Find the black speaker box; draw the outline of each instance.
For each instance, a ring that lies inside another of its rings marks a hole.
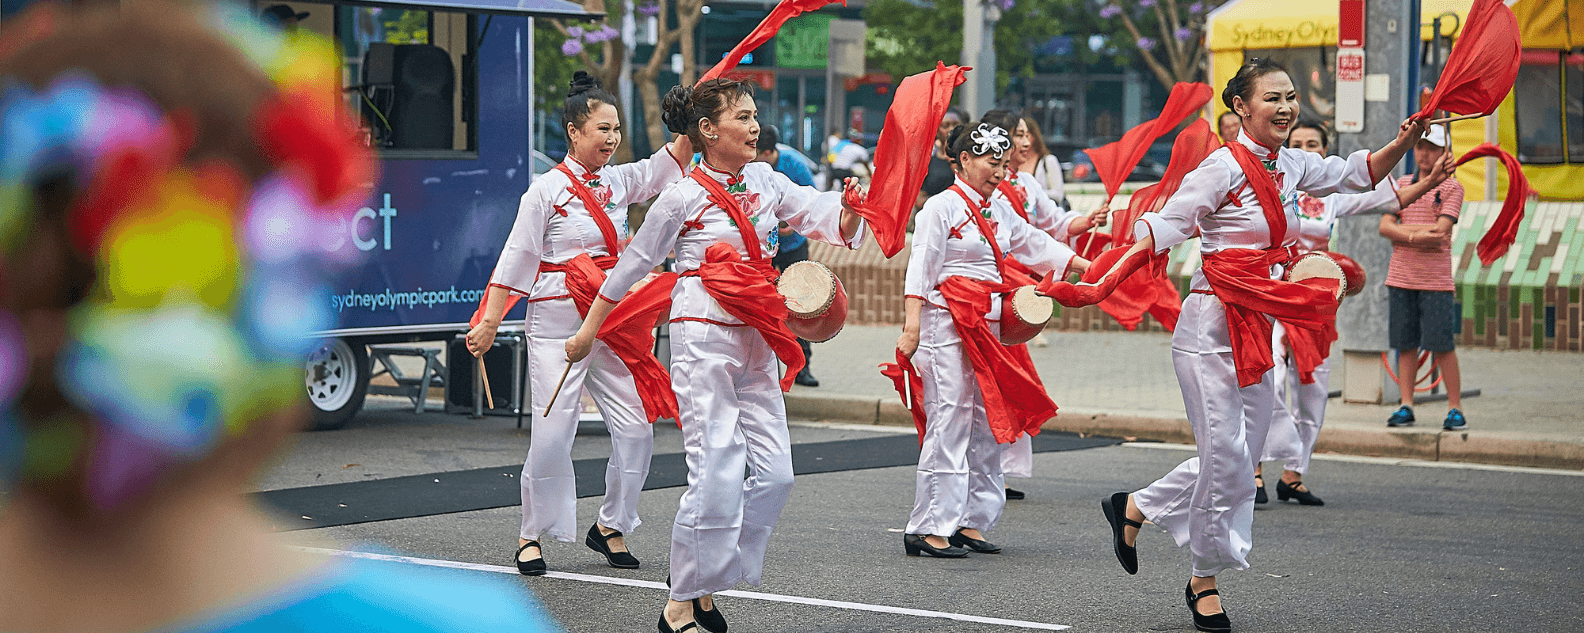
[[[432,45],[408,44],[395,46],[393,58],[394,78],[394,100],[389,117],[392,127],[392,146],[401,149],[453,149],[455,72],[449,52]]]
[[[482,413],[486,415],[517,415],[524,388],[522,372],[526,371],[523,334],[502,332],[498,335],[494,346],[484,356],[485,372],[488,376],[494,408],[484,406]],[[475,375],[478,363],[468,351],[464,335],[459,335],[450,342],[447,350],[446,411],[450,413],[473,413],[475,409]]]

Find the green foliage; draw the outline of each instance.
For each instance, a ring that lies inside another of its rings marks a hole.
[[[565,55],[560,49],[568,37],[555,29],[549,19],[534,19],[534,65],[535,109],[548,114],[556,111],[561,105],[574,71],[582,67],[581,62],[575,57]]]
[[[425,11],[409,10],[387,10],[380,12],[379,17],[384,33],[384,41],[395,44],[408,44],[413,43],[426,44],[430,42],[429,31],[429,13]]]
[[[937,60],[953,64],[961,61],[962,44],[963,0],[939,0],[931,7],[923,7],[907,0],[877,0],[865,6],[864,17],[869,27],[867,54],[870,62],[899,80],[905,76],[933,69]],[[1003,12],[994,32],[998,89],[1004,89],[1012,76],[1031,76],[1034,72],[1034,49],[1060,31],[1063,23],[1055,7],[1064,0],[1018,0],[1010,10]]]
[[[892,75],[897,81],[906,76],[933,69],[937,61],[955,64],[961,61],[963,7],[962,0],[941,0],[933,9],[920,7],[905,0],[875,0],[864,7],[863,14],[869,30],[866,45],[866,53],[870,64]]]

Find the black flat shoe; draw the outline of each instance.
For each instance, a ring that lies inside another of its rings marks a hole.
[[[1269,500],[1263,481],[1262,477],[1256,476],[1255,478],[1257,486],[1256,487],[1255,504],[1266,504]]]
[[[663,614],[659,618],[658,629],[659,633],[681,633],[699,628],[697,623],[691,621],[675,629],[670,627]]]
[[[1119,562],[1127,573],[1131,575],[1137,574],[1138,567],[1136,547],[1126,545],[1124,529],[1128,526],[1141,529],[1142,523],[1127,518],[1126,511],[1128,492],[1116,492],[1109,499],[1102,502],[1102,506],[1105,517],[1112,528],[1115,554]]]
[[[944,548],[937,548],[929,543],[924,536],[908,534],[904,536],[904,543],[905,551],[908,556],[919,556],[923,553],[933,557],[946,558],[965,558],[969,551],[961,547],[951,546]]]
[[[535,541],[529,541],[518,548],[515,560],[519,573],[523,575],[534,576],[544,575],[547,571],[547,567],[544,559],[542,555],[542,548],[539,542]],[[521,560],[521,554],[529,547],[541,548],[541,557],[532,560],[526,561]]]
[[[1296,500],[1300,505],[1313,506],[1323,506],[1325,502],[1307,490],[1300,490],[1298,487],[1303,485],[1301,480],[1294,485],[1290,485],[1283,481],[1279,481],[1277,487],[1277,492],[1278,500],[1285,502],[1290,499]]]
[[[727,633],[728,627],[726,620],[717,607],[706,611],[701,607],[700,599],[694,597],[692,604],[694,617],[700,628],[711,633]]]
[[[592,525],[584,543],[591,549],[603,555],[606,559],[610,567],[622,569],[637,569],[640,565],[639,561],[629,552],[612,552],[608,545],[608,540],[623,536],[623,532],[615,531],[608,535],[601,534],[598,523]]]
[[[948,542],[953,546],[965,548],[975,553],[988,554],[996,554],[1001,552],[1001,548],[998,546],[985,540],[976,539],[965,536],[960,528],[958,531],[948,538]]]
[[[1006,487],[1005,492],[1005,498],[1008,500],[1023,500],[1027,497],[1024,492]]]
[[[1196,594],[1192,592],[1191,584],[1185,588],[1185,593],[1187,604],[1193,616],[1194,625],[1197,630],[1210,633],[1229,633],[1231,629],[1230,621],[1223,608],[1223,612],[1207,615],[1200,614],[1196,608],[1196,603],[1201,599],[1212,595],[1219,596],[1218,590],[1213,588]]]

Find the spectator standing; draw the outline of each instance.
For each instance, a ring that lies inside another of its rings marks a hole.
[[[861,144],[862,132],[857,129],[849,129],[848,134],[848,139],[837,143],[832,149],[831,165],[833,182],[844,182],[846,178],[857,176],[866,179],[872,172],[870,165],[871,160],[868,150]]]
[[[1402,406],[1387,419],[1390,427],[1414,425],[1413,397],[1421,350],[1431,353],[1436,367],[1440,369],[1448,395],[1449,410],[1442,426],[1446,430],[1462,430],[1468,424],[1461,410],[1461,381],[1453,334],[1457,317],[1451,266],[1451,229],[1458,219],[1464,198],[1464,189],[1454,177],[1448,177],[1450,154],[1446,126],[1432,126],[1413,148],[1417,174],[1400,178],[1400,187],[1431,178],[1446,177],[1445,181],[1405,206],[1399,213],[1382,216],[1379,233],[1393,242],[1394,247],[1386,281],[1389,295],[1389,343],[1398,353],[1397,378]]]
[[[1218,120],[1217,125],[1218,135],[1223,142],[1233,142],[1237,139],[1238,135],[1241,130],[1241,120],[1236,112],[1228,111],[1221,114]]]
[[[779,149],[779,129],[773,125],[766,125],[761,128],[757,143],[756,161],[771,164],[776,171],[786,175],[794,184],[815,187],[812,174],[804,163],[793,156],[782,154]],[[792,229],[785,221],[779,224],[779,249],[772,259],[773,267],[783,272],[791,264],[808,259],[808,244],[806,238]],[[812,353],[810,342],[798,337],[798,343],[803,351],[806,365],[796,375],[794,380],[796,384],[807,387],[818,387],[820,383],[812,374],[809,365]]]
[[[1017,171],[1030,173],[1047,194],[1063,208],[1067,208],[1065,196],[1063,172],[1058,158],[1049,152],[1043,138],[1042,132],[1034,118],[1025,114],[1022,120],[1027,129],[1030,145],[1030,150],[1022,154],[1025,160],[1024,164],[1019,165]]]
[[[930,160],[928,170],[919,199],[915,206],[915,210],[922,207],[924,200],[949,188],[955,180],[955,175],[945,148],[948,137],[955,128],[968,120],[967,112],[956,106],[951,106],[944,115],[938,128],[935,143],[935,150]]]

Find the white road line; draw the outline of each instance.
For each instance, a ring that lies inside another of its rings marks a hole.
[[[1040,630],[1057,631],[1071,629],[1066,625],[1052,624],[915,609],[748,591],[727,590],[715,594],[720,596],[891,614],[945,619],[957,621]],[[362,559],[413,564],[464,570],[517,575],[518,571],[513,567],[341,550],[306,547],[295,547],[300,551],[316,554]],[[668,590],[663,583],[566,572],[551,571],[544,575],[548,578],[659,590]]]
[[[1311,460],[1318,460],[1385,465],[1451,469],[1459,469],[1528,474],[1584,477],[1584,471],[1493,465],[1462,462],[1450,462],[1395,458],[1316,453],[1311,456]],[[1148,442],[1126,442],[1123,446],[1138,448],[1146,448],[1189,451],[1198,450],[1194,445]]]
[[[885,434],[912,435],[918,433],[913,426],[901,426],[874,424],[861,424],[812,421],[789,421],[788,426],[794,426],[827,429],[831,430],[860,431]]]

